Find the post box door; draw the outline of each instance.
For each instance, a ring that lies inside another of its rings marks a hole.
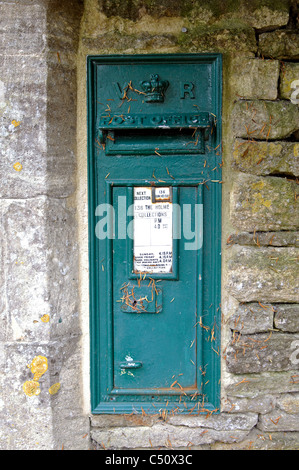
[[[140,218],[142,233],[142,247],[137,246],[135,251],[128,248],[129,240],[116,237],[113,241],[113,315],[114,319],[113,332],[114,339],[113,352],[114,386],[119,392],[133,388],[135,393],[155,393],[155,389],[166,394],[181,391],[180,387],[196,390],[196,347],[197,274],[199,253],[184,249],[184,245],[190,242],[182,238],[173,243],[173,235],[172,224],[169,216],[173,203],[153,203],[150,199],[134,199],[136,223],[137,212],[145,216]],[[200,191],[200,187],[190,187],[170,188],[179,190],[179,203],[188,205],[194,213]],[[127,188],[114,188],[113,192],[114,198],[114,207],[118,207],[118,198],[129,193]],[[153,187],[137,187],[134,192],[136,198],[141,194],[150,197]],[[140,271],[136,272],[130,268],[130,258],[135,258],[138,249],[138,264]],[[137,235],[134,229],[133,246],[135,245]],[[197,208],[200,216],[200,204]],[[174,277],[174,268],[176,264],[176,272]]]
[[[91,368],[92,408],[94,413],[124,413],[137,411],[154,414],[163,411],[196,413],[217,408],[219,401],[220,291],[220,260],[221,130],[221,57],[217,55],[126,56],[89,57],[89,195],[91,322]]]

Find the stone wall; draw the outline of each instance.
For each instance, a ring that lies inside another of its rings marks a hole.
[[[296,193],[299,162],[299,106],[291,101],[292,82],[299,79],[298,2],[285,0],[215,0],[85,0],[84,6],[80,0],[8,0],[0,3],[1,25],[0,115],[1,119],[0,202],[1,225],[0,358],[1,364],[0,449],[170,449],[299,449],[299,429],[298,199]],[[223,212],[222,289],[221,412],[195,416],[170,415],[90,416],[89,402],[88,317],[88,282],[86,126],[86,54],[219,52],[223,54]]]
[[[290,101],[292,80],[297,79],[298,66],[299,38],[297,27],[297,5],[289,2],[245,2],[183,2],[103,1],[89,0],[86,4],[84,19],[82,23],[80,53],[82,62],[87,54],[177,52],[221,52],[223,57],[223,200],[222,331],[222,382],[222,413],[184,417],[176,415],[160,416],[92,416],[91,421],[91,441],[98,449],[163,448],[226,449],[290,449],[299,447],[299,379],[297,354],[299,348],[298,275],[298,202],[296,198],[296,180],[299,168],[298,149],[299,107]]]
[[[78,287],[78,255],[76,209],[73,201],[76,184],[76,61],[82,5],[75,1],[24,0],[0,2],[1,58],[0,84],[1,154],[0,164],[1,280],[0,361],[1,365],[0,436],[0,449],[40,449],[85,448],[89,443],[81,437],[88,432],[88,417],[82,413],[81,342]]]

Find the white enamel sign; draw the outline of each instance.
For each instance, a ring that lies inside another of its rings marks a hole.
[[[173,217],[172,208],[171,188],[167,187],[152,188],[144,187],[134,187],[134,271],[145,273],[168,273],[172,271],[172,253],[173,249],[172,234]]]

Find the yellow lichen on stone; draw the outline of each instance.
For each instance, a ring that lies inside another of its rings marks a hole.
[[[20,125],[21,121],[12,120],[11,124],[15,127],[18,127]]]
[[[264,181],[260,181],[256,183],[254,183],[252,184],[252,188],[255,190],[259,190],[263,189],[263,188],[265,184],[265,182]]]
[[[23,385],[23,390],[26,395],[30,397],[36,396],[40,394],[40,386],[38,382],[33,380],[31,381],[26,381]]]
[[[255,213],[259,211],[262,205],[268,208],[271,206],[271,202],[270,200],[266,200],[262,197],[261,193],[258,193],[253,195],[254,201],[252,205],[252,212]]]
[[[45,323],[49,322],[50,318],[51,317],[47,314],[45,314],[41,317],[41,321]]]
[[[56,394],[59,390],[60,388],[60,383],[55,383],[57,384],[53,384],[49,389],[49,393],[52,395]]]
[[[35,381],[39,379],[48,369],[48,362],[46,357],[42,356],[36,356],[31,363],[30,367],[31,371],[34,375],[33,380]]]
[[[20,162],[16,162],[13,166],[13,168],[17,171],[21,171],[23,167],[21,163]]]

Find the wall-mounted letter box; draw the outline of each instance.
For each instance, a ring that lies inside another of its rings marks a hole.
[[[217,54],[174,55],[92,56],[88,58],[89,187],[90,293],[91,315],[91,390],[93,413],[198,413],[219,408],[220,302],[221,170],[222,165],[221,146],[221,56]]]

